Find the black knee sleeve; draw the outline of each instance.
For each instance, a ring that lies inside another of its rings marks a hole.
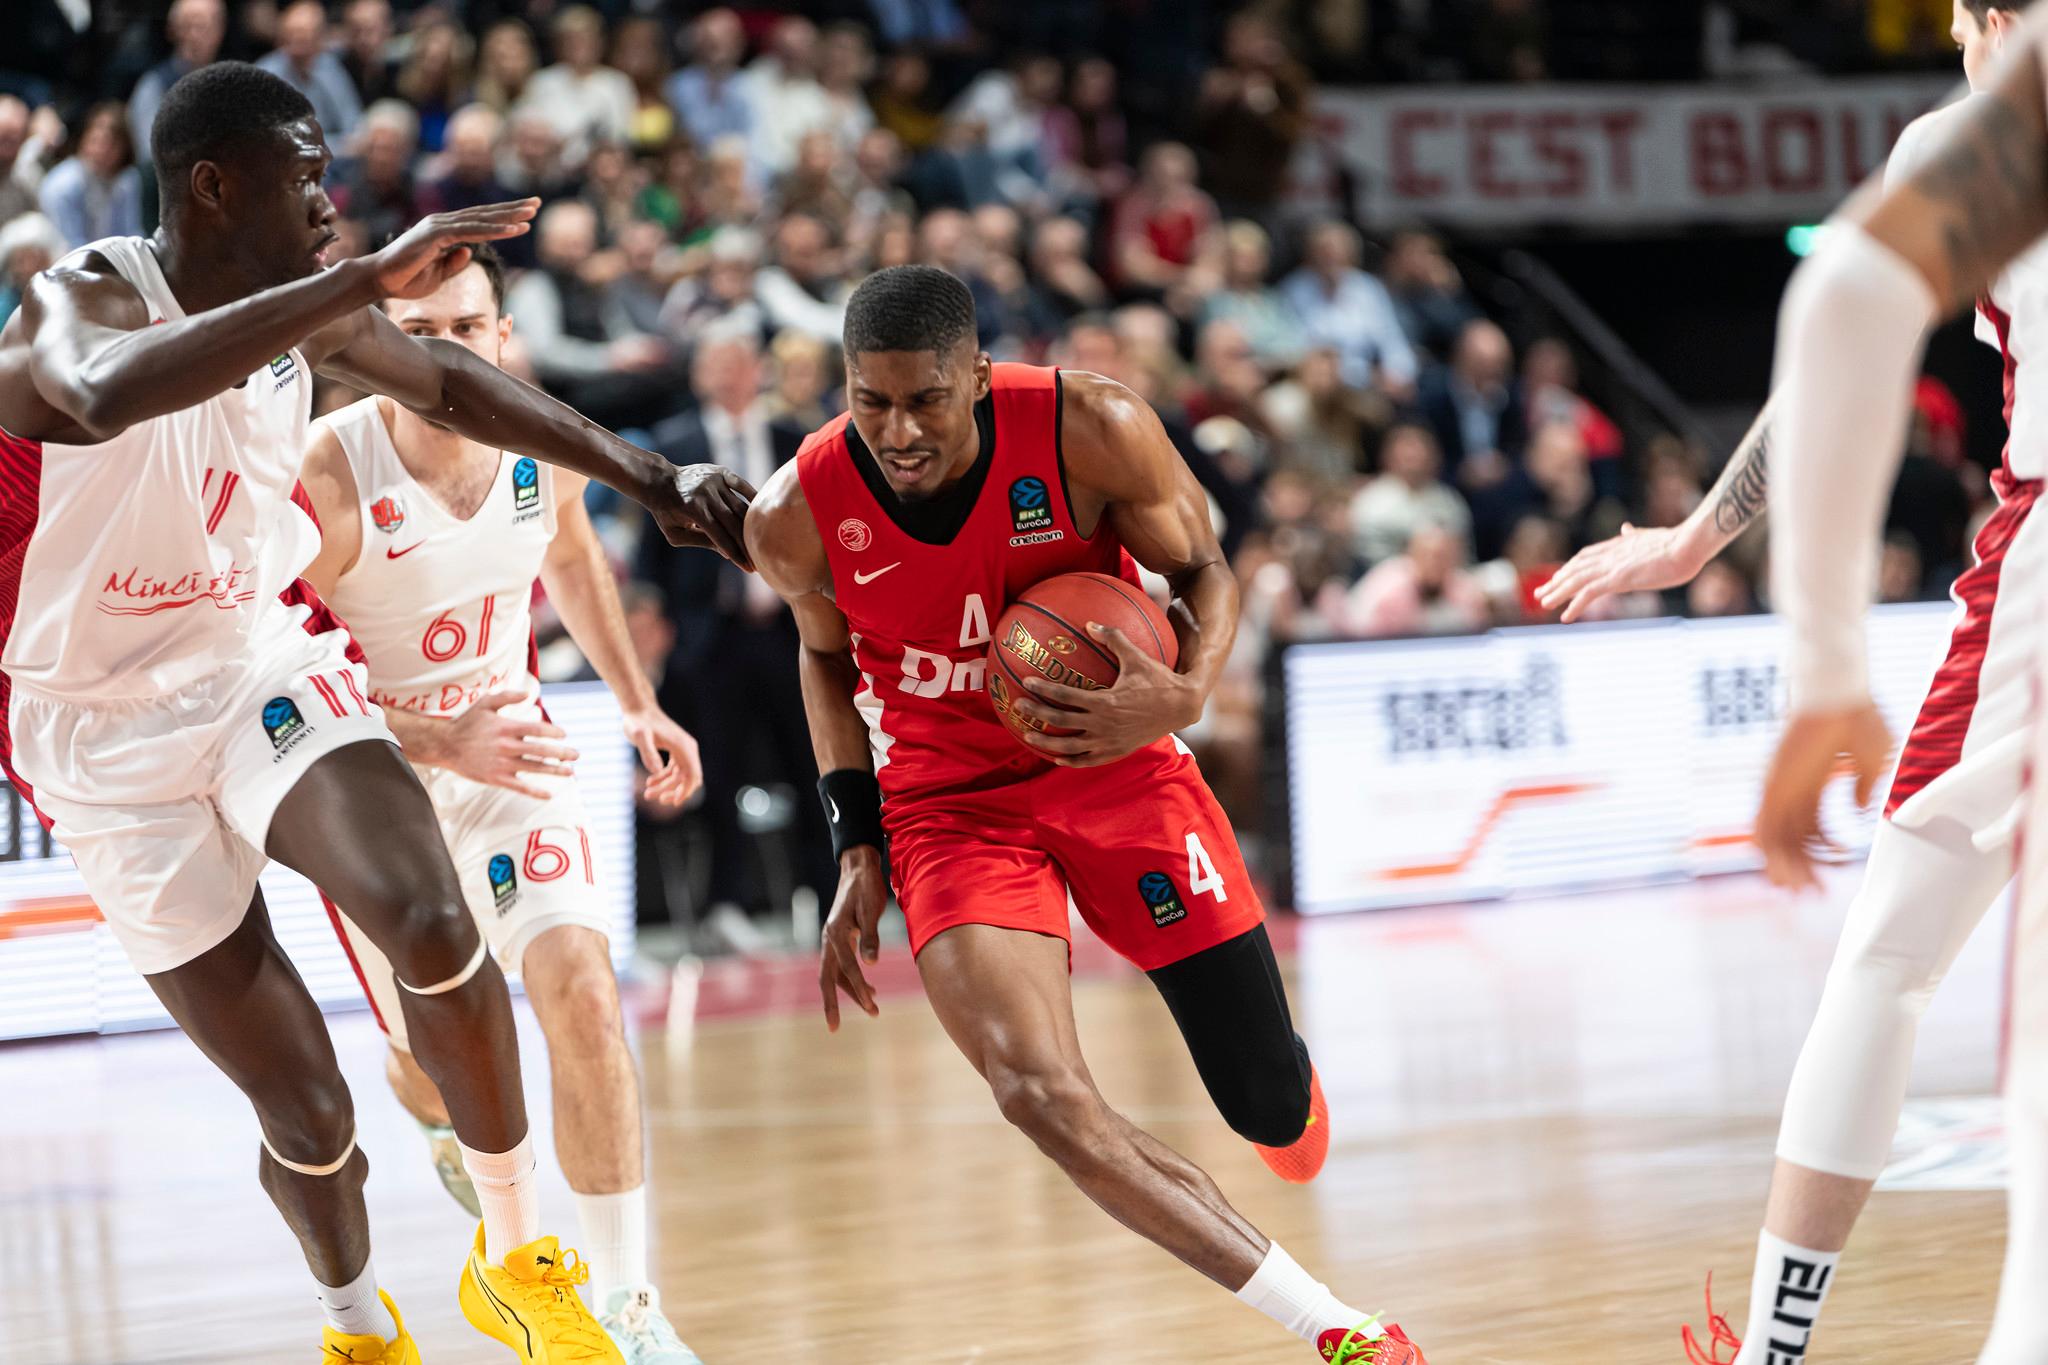
[[[1302,1135],[1310,1113],[1310,1064],[1306,1044],[1294,1033],[1282,982],[1264,925],[1149,974],[1173,1015],[1208,1092],[1224,1119],[1237,1134],[1263,1146],[1286,1147]]]

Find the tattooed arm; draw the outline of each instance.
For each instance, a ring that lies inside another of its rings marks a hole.
[[[1581,550],[1536,592],[1541,605],[1550,611],[1563,607],[1562,621],[1575,621],[1600,600],[1621,593],[1661,590],[1685,584],[1758,518],[1765,506],[1774,401],[1767,404],[1729,458],[1718,480],[1697,509],[1678,527],[1641,529],[1625,524],[1620,535]]]

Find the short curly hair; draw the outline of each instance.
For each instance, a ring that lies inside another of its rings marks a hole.
[[[216,62],[192,71],[173,84],[163,98],[151,128],[150,149],[163,200],[168,204],[183,198],[193,167],[202,161],[222,161],[261,144],[286,124],[314,118],[314,108],[302,93],[281,78],[246,62]]]
[[[848,301],[843,331],[843,349],[848,356],[872,352],[898,351],[947,353],[963,340],[972,340],[978,335],[973,297],[964,282],[944,270],[924,265],[901,265],[875,271],[860,284]]]

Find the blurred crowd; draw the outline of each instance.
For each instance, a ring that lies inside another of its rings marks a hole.
[[[1256,5],[1230,14],[1164,0],[1039,5],[993,18],[969,0],[853,0],[792,13],[528,4],[180,0],[114,34],[127,83],[100,93],[1,71],[0,318],[28,278],[78,243],[154,225],[147,130],[166,89],[183,73],[223,55],[252,58],[307,93],[338,156],[329,176],[345,253],[362,253],[429,212],[528,195],[544,200],[534,233],[509,244],[515,368],[599,421],[679,462],[718,460],[759,483],[843,403],[837,342],[850,289],[870,269],[919,260],[956,272],[974,292],[983,344],[994,356],[1106,373],[1149,400],[1210,495],[1219,535],[1246,589],[1241,645],[1203,736],[1236,816],[1255,826],[1265,660],[1288,640],[1456,633],[1544,619],[1533,589],[1574,550],[1622,526],[1675,526],[1701,502],[1705,454],[1662,432],[1624,431],[1581,390],[1573,347],[1556,335],[1509,336],[1474,294],[1440,237],[1420,226],[1369,242],[1349,223],[1291,209],[1285,172],[1308,127],[1320,23],[1352,11],[1397,36],[1404,16],[1437,24],[1456,4]],[[708,553],[670,550],[630,506],[594,487],[594,513],[628,583],[628,617],[667,706],[705,743],[710,881],[688,899],[728,908],[783,899],[777,875],[829,894],[832,872],[808,800],[747,814],[740,791],[808,792],[813,772],[796,688],[794,625],[769,591]],[[1984,490],[1960,455],[1959,416],[1927,392],[1914,473],[1926,483],[1897,525],[1886,590],[1915,597],[1954,571]],[[1605,612],[1731,614],[1757,609],[1754,536],[1672,600],[1619,601]],[[1473,17],[1534,28],[1565,0],[1482,0]],[[746,842],[779,820],[794,843],[765,870]],[[559,639],[543,655],[550,677],[586,667]],[[688,860],[670,859],[641,877],[660,884]]]

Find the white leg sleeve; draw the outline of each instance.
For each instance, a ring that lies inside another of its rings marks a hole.
[[[1864,618],[1875,587],[1882,513],[1904,450],[1912,392],[1926,330],[1935,319],[1938,303],[1919,271],[1854,224],[1832,223],[1820,249],[1797,270],[1781,307],[1774,388],[1779,403],[1773,442],[1771,552],[1773,605],[1792,626],[1786,661],[1794,709],[1811,710],[1852,704],[1868,697]]]
[[[1788,1093],[1777,1151],[1780,1158],[1814,1170],[1859,1179],[1874,1179],[1887,1161],[1907,1086],[1919,1022],[1936,989],[1985,912],[2012,875],[2010,848],[1982,852],[1960,822],[1937,818],[1921,828],[1903,829],[1887,821],[1879,826],[1860,890],[1852,904],[1814,1023],[1801,1050]]]
[[[2006,1122],[2010,1154],[2007,1244],[1996,1313],[1979,1365],[2037,1365],[2048,1358],[2048,1118],[2009,1101]]]

